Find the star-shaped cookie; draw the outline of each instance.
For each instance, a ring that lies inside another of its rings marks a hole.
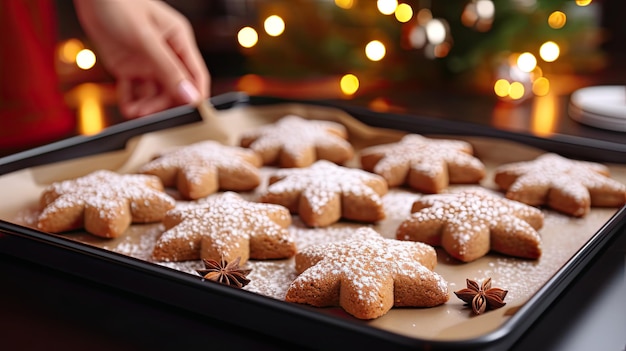
[[[168,212],[163,221],[166,231],[158,238],[152,253],[153,260],[162,261],[183,261],[201,259],[207,259],[233,261],[239,258],[242,265],[249,259],[271,259],[288,258],[295,254],[296,248],[288,230],[291,220],[291,215],[287,209],[278,205],[250,202],[233,192],[226,192],[221,194],[216,194],[200,201],[181,204]]]
[[[321,307],[330,306],[341,306],[346,312],[359,319],[374,319],[386,314],[393,306],[404,307],[430,307],[443,304],[449,299],[447,283],[442,277],[433,271],[437,261],[435,249],[425,244],[384,238],[369,227],[361,227],[349,240],[333,243],[306,247],[296,255],[296,271],[300,274],[290,285],[285,297],[286,301]]]
[[[303,222],[310,227],[323,227],[335,223],[341,218],[362,222],[376,222],[385,218],[385,214],[381,197],[386,194],[388,189],[385,180],[381,177],[363,170],[345,167],[321,159],[307,168],[296,168],[280,169],[270,176],[267,190],[258,198],[262,202],[278,204],[287,207],[291,213],[298,214]]]
[[[139,173],[157,175],[166,187],[176,187],[182,196],[186,199],[198,199],[214,193],[219,190],[228,191],[247,191],[256,188],[260,183],[260,175],[259,168],[262,164],[260,157],[252,151],[241,147],[224,145],[214,141],[204,141],[175,149],[165,153],[144,165],[138,171]]]
[[[391,187],[407,185],[411,188],[424,193],[438,193],[447,188],[449,184],[468,184],[477,183],[485,177],[485,165],[473,155],[472,145],[464,141],[444,139],[430,139],[417,134],[408,134],[399,141],[395,143],[376,145],[361,150],[360,155],[361,165],[363,169],[383,176]]]
[[[410,216],[399,225],[396,234],[396,239],[422,242],[435,246],[440,246],[453,257],[464,262],[473,261],[487,254],[490,250],[517,257],[535,259],[541,256],[541,239],[538,231],[543,225],[543,213],[537,208],[493,194],[485,190],[474,189],[456,193],[425,195],[414,202]]]
[[[568,159],[553,153],[546,153],[533,160],[502,165],[495,169],[495,183],[506,192],[506,197],[515,200],[534,206],[546,205],[553,209],[575,217],[582,217],[589,213],[591,206],[604,207],[618,207],[626,204],[626,186],[611,178],[609,168],[599,163]]]
[[[327,160],[338,164],[342,164],[352,158],[354,154],[353,146],[347,141],[347,129],[341,124],[333,121],[315,120],[308,120],[295,115],[287,115],[273,124],[265,125],[243,133],[240,139],[240,145],[251,149],[261,155],[264,165],[277,165],[284,168],[303,167],[309,166],[318,160]]]
[[[122,174],[106,170],[99,170],[82,177],[53,183],[45,188],[40,198],[40,204],[42,211],[39,216],[37,225],[40,230],[56,233],[82,228],[94,235],[107,238],[113,238],[120,235],[133,223],[144,223],[160,221],[168,210],[175,206],[175,200],[163,192],[163,186],[159,178],[150,175]]]

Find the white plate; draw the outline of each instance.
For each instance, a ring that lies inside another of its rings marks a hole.
[[[605,129],[617,131],[626,132],[626,86],[619,86],[598,86],[583,88],[576,91],[572,94],[569,107],[569,113],[571,117],[581,123]]]

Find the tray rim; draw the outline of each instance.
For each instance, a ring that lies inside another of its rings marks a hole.
[[[487,348],[509,346],[523,334],[529,327],[611,240],[626,220],[626,205],[615,213],[564,265],[531,299],[497,329],[474,339],[447,341],[420,339],[398,334],[367,325],[358,321],[340,319],[317,312],[312,308],[288,303],[253,293],[212,284],[207,284],[199,278],[165,267],[28,228],[0,220],[0,232],[6,234],[19,245],[33,246],[40,250],[62,251],[66,260],[69,252],[79,263],[56,262],[54,268],[66,273],[103,283],[111,287],[130,292],[213,318],[256,330],[262,327],[261,333],[293,342],[324,342],[293,330],[286,334],[280,326],[286,326],[285,320],[296,320],[299,324],[307,323],[313,327],[317,334],[321,328],[328,335],[337,334],[346,339],[346,334],[354,336],[349,345],[354,348],[357,338],[365,347],[380,343],[385,347],[446,349]],[[0,159],[0,174],[9,173],[15,170],[77,157],[123,148],[127,140],[133,136],[201,120],[196,110],[186,105],[137,120],[114,126],[95,136],[73,138],[41,147]],[[169,301],[165,291],[159,296],[137,293],[142,290],[138,280],[165,280],[171,288],[184,289],[191,294],[210,294],[226,301],[245,301],[248,307],[277,315],[279,322],[268,323],[264,316],[264,323],[252,324],[249,311],[240,310],[227,317],[220,311],[200,311],[190,302]],[[348,109],[349,113],[362,122],[373,126],[410,131],[430,122],[415,116],[406,116],[375,112],[367,110],[359,112]],[[275,103],[299,103],[321,105],[316,103],[261,97],[251,98],[243,94],[236,93],[217,97],[211,100],[218,109],[229,108],[240,104],[261,105]],[[464,130],[463,135],[474,135],[487,136],[511,140],[507,132],[493,129],[475,130],[470,134],[464,125],[451,131],[440,131],[450,135]],[[90,262],[86,265],[113,267],[124,276],[137,276],[132,279],[122,279],[106,272],[94,276],[94,268],[84,269],[85,257]],[[0,252],[24,259],[3,247],[4,238],[0,238]],[[334,348],[338,346],[336,341],[332,341],[323,348]],[[78,156],[75,149],[83,149]],[[561,141],[551,141],[561,146]],[[526,136],[522,140],[533,141]],[[96,146],[89,149],[85,145]],[[340,107],[320,103],[332,107]]]

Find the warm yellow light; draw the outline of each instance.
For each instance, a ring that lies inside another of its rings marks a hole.
[[[413,10],[411,6],[405,3],[403,3],[398,5],[395,11],[395,16],[398,21],[402,23],[405,23],[409,21],[413,16]]]
[[[591,4],[592,0],[577,0],[575,1],[577,5],[582,7],[587,6],[590,4]]]
[[[550,83],[548,79],[544,77],[541,77],[536,79],[533,83],[532,88],[533,93],[537,96],[545,96],[549,93],[550,89]]]
[[[398,1],[396,0],[377,0],[377,7],[380,12],[385,15],[390,15],[394,13],[395,12],[398,5]]]
[[[337,6],[344,9],[349,9],[353,7],[354,3],[354,1],[352,0],[335,0],[335,2],[336,6]]]
[[[532,104],[531,125],[530,125],[532,133],[537,135],[544,136],[550,135],[554,133],[558,125],[560,113],[559,108],[560,105],[559,98],[556,94],[549,94],[545,96],[540,96],[534,99],[533,100]]]
[[[502,97],[506,97],[509,95],[510,87],[510,83],[505,79],[499,79],[495,82],[494,87],[494,91],[497,96]]]
[[[528,52],[523,53],[518,56],[517,60],[517,67],[524,72],[530,72],[534,70],[537,64],[537,61],[534,55]]]
[[[284,32],[285,28],[285,24],[282,18],[276,15],[272,15],[267,18],[264,22],[264,28],[267,34],[274,37],[278,36]]]
[[[258,36],[257,31],[250,27],[244,27],[239,31],[237,35],[238,41],[241,46],[245,48],[250,48],[256,45],[258,41]]]
[[[384,57],[386,53],[386,49],[383,43],[377,40],[373,40],[366,45],[365,51],[366,57],[372,61],[379,61]]]
[[[523,84],[519,82],[512,82],[510,86],[509,93],[509,97],[514,100],[518,100],[522,98],[523,97],[525,93],[525,89]]]
[[[96,57],[93,51],[92,51],[88,49],[83,49],[78,52],[75,59],[78,67],[84,70],[88,70],[90,69],[95,65],[96,61]]]
[[[559,11],[555,11],[550,14],[548,18],[548,23],[551,28],[555,29],[559,29],[565,26],[567,20],[567,16],[563,12]]]
[[[77,55],[84,47],[83,43],[77,39],[73,38],[67,40],[60,45],[58,50],[58,54],[59,58],[62,62],[69,63],[74,63]]]
[[[77,115],[79,121],[78,130],[79,133],[85,135],[92,135],[101,131],[104,127],[104,108],[100,89],[95,83],[84,83],[77,87],[78,104]]]
[[[541,45],[540,50],[540,56],[544,61],[549,62],[553,62],[558,59],[558,58],[560,54],[560,50],[559,45],[552,41],[548,41]]]
[[[357,77],[355,75],[351,74],[346,74],[341,78],[340,83],[340,88],[343,93],[347,95],[352,95],[358,91],[359,87],[359,81]]]

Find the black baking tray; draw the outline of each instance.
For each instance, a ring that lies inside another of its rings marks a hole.
[[[208,317],[227,324],[254,331],[292,343],[316,349],[333,349],[358,348],[387,350],[398,349],[501,349],[510,347],[567,287],[623,229],[626,222],[626,206],[617,211],[579,251],[525,304],[499,328],[493,332],[471,340],[455,341],[436,341],[411,338],[372,327],[358,320],[342,319],[317,312],[314,308],[287,303],[253,293],[215,284],[207,284],[197,277],[171,269],[4,221],[0,221],[0,247],[0,253],[46,265],[62,272]],[[568,155],[576,154],[587,159],[609,162],[624,160],[625,151],[615,145],[588,140],[559,140],[503,131],[484,126],[456,124],[421,116],[382,113],[325,102],[316,103],[341,108],[365,124],[425,134],[452,134],[486,136],[516,141],[550,151]],[[196,110],[187,105],[140,119],[113,126],[94,136],[72,138],[0,159],[0,175],[20,169],[124,148],[128,140],[134,136],[202,120]],[[237,92],[213,97],[210,101],[220,110],[244,104],[261,105],[289,102],[314,103],[263,97],[250,97]],[[197,303],[211,299],[211,304]]]

